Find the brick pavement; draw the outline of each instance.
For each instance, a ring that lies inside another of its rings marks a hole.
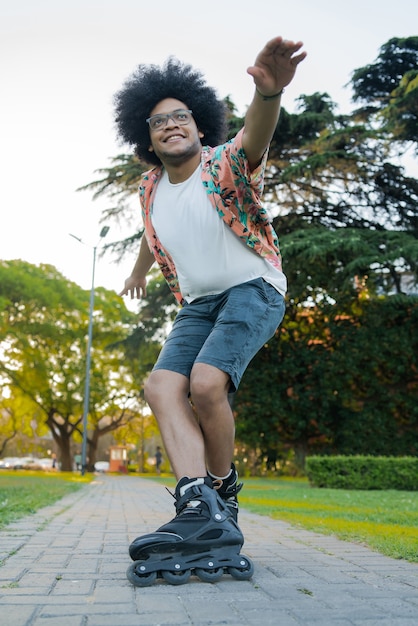
[[[364,547],[293,527],[283,522],[240,511],[240,522],[246,541],[243,551],[256,563],[252,581],[237,581],[227,575],[215,584],[203,583],[193,576],[185,586],[171,586],[160,580],[153,587],[135,588],[126,580],[125,571],[130,562],[127,552],[128,543],[138,535],[152,531],[172,517],[174,510],[172,498],[160,484],[132,476],[99,476],[94,482],[55,504],[0,531],[0,623],[4,626],[196,626],[222,625],[285,626],[418,626],[418,565],[383,557]]]

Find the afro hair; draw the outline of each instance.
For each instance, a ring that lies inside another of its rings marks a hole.
[[[133,147],[136,155],[139,159],[154,165],[158,165],[162,163],[155,153],[149,151],[150,140],[149,129],[146,120],[155,106],[165,98],[174,98],[179,100],[192,110],[194,119],[199,129],[204,135],[205,145],[216,146],[224,142],[226,135],[226,107],[224,102],[218,98],[214,89],[208,86],[201,72],[171,56],[162,66],[140,64],[127,80],[120,91],[114,95],[116,129],[119,138]]]

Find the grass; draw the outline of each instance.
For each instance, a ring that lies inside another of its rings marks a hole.
[[[418,562],[418,492],[323,489],[311,488],[306,479],[244,478],[245,487],[240,494],[240,505],[250,511],[285,521],[312,531],[335,535],[342,539],[366,545],[376,551],[393,558]],[[0,528],[15,520],[33,513],[40,508],[53,503],[67,494],[73,492],[95,477],[89,474],[83,477],[70,473],[49,474],[34,472],[0,472]],[[176,484],[174,478],[168,475],[157,477],[149,474],[144,476],[171,488]]]
[[[418,562],[418,492],[410,492],[390,490],[386,491],[372,491],[311,488],[306,479],[250,478],[244,478],[245,487],[239,495],[240,506],[252,512],[289,522],[293,525],[317,532],[334,535],[342,539],[363,544],[380,553],[393,558]],[[175,480],[161,478],[156,479],[172,486]]]
[[[65,472],[47,474],[43,472],[10,472],[1,470],[0,475],[0,528],[27,515],[32,514],[42,507],[52,504],[66,495],[79,489],[82,485],[91,481],[93,476],[82,476]]]

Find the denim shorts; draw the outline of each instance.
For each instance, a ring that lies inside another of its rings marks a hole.
[[[203,363],[211,365],[229,374],[231,381],[230,392],[234,392],[238,387],[243,374],[250,361],[266,342],[272,337],[283,318],[285,310],[284,298],[275,288],[260,277],[233,287],[219,294],[201,297],[185,304],[176,317],[171,331],[165,342],[153,370],[164,369],[179,373],[189,378],[194,363]]]

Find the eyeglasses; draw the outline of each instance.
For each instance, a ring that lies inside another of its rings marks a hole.
[[[177,125],[186,125],[191,122],[192,116],[192,110],[178,109],[168,114],[160,114],[154,115],[146,119],[146,121],[152,131],[155,131],[166,128],[169,118]]]

